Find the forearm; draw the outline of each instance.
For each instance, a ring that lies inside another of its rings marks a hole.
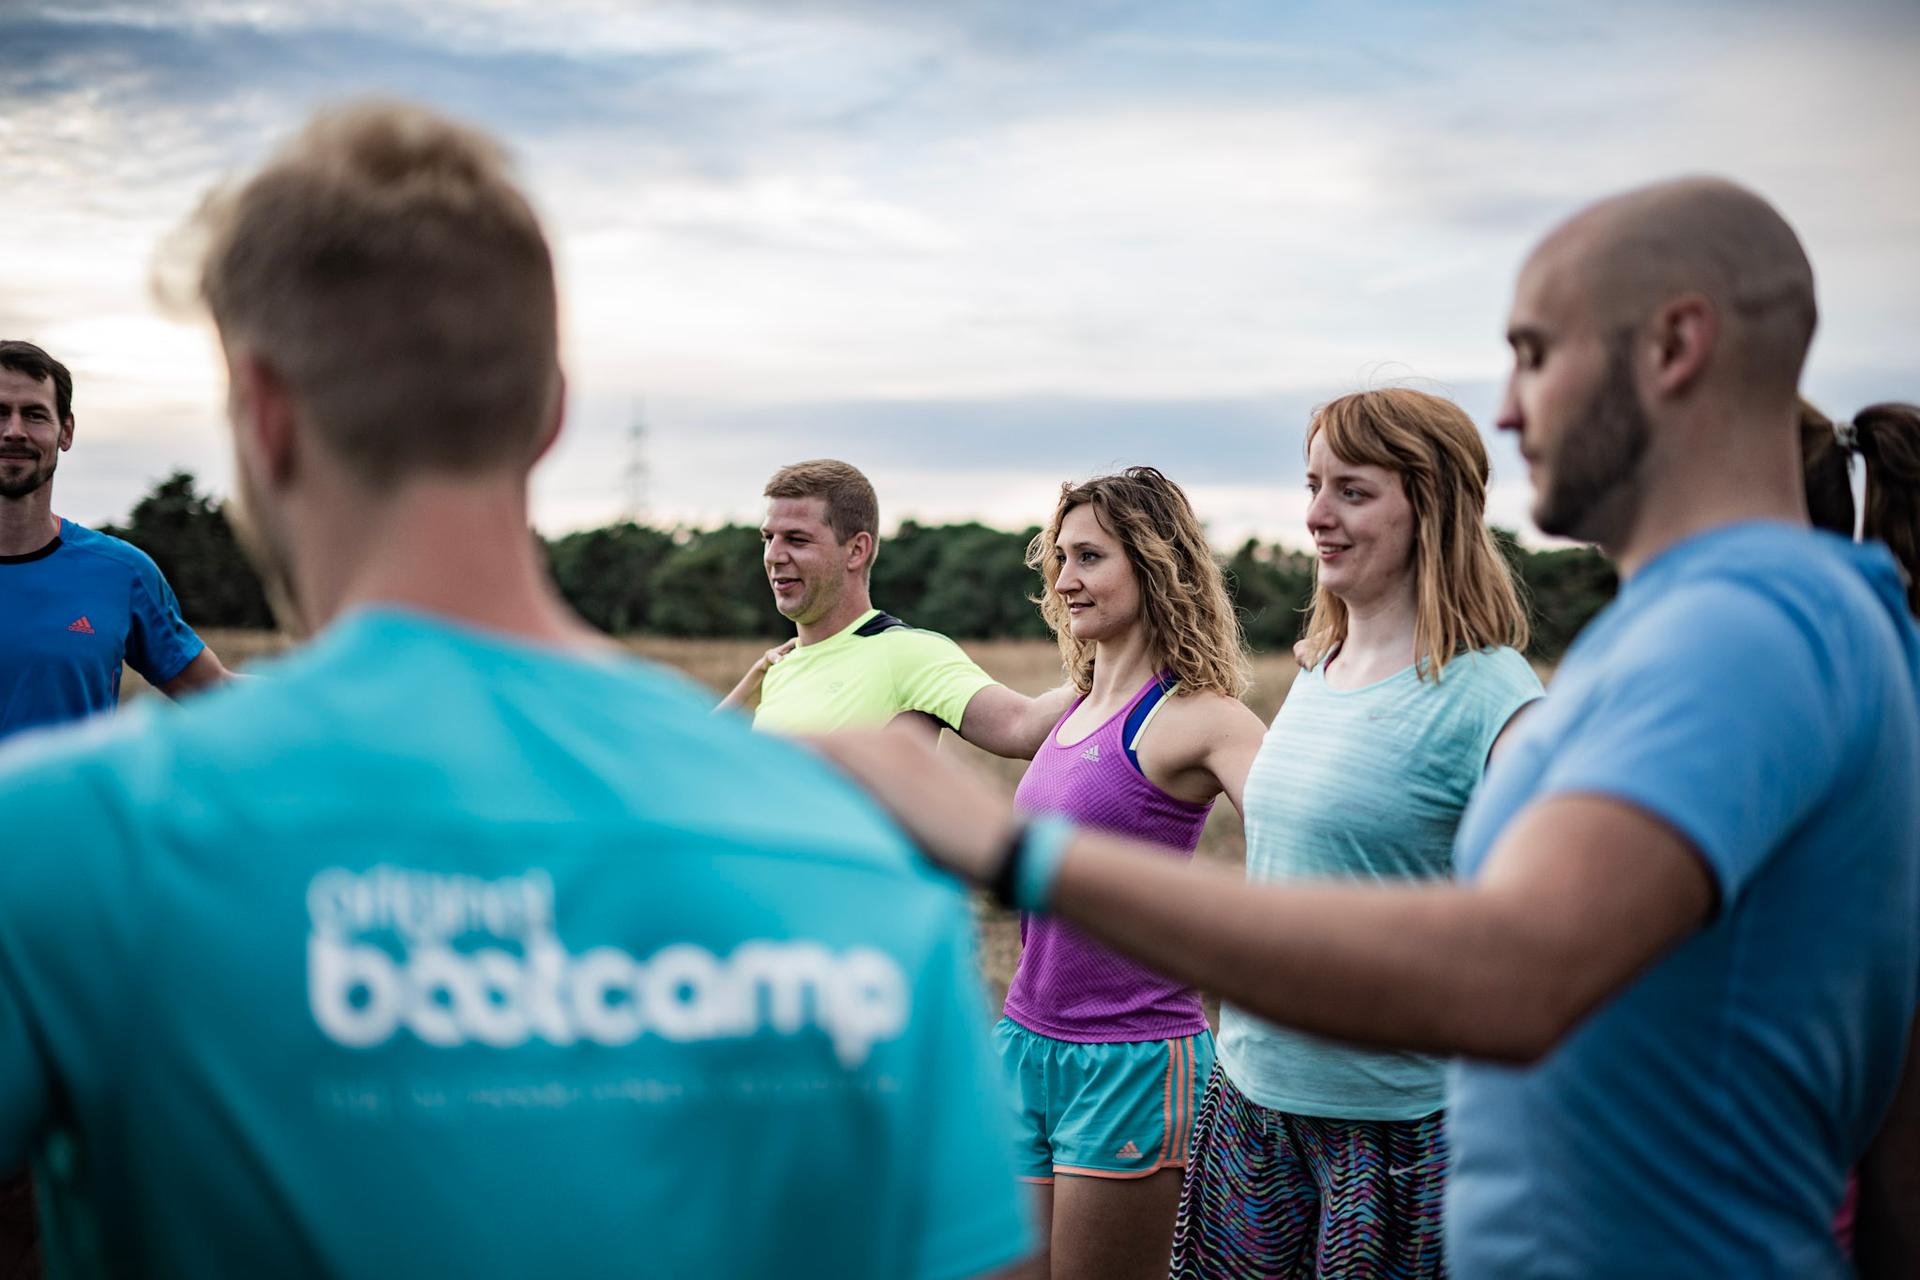
[[[1564,1028],[1569,993],[1554,975],[1562,961],[1486,895],[1452,883],[1395,885],[1325,882],[1256,885],[1225,868],[1181,863],[1122,841],[1082,833],[1068,852],[1052,891],[1052,911],[1078,927],[1170,976],[1212,992],[1267,1020],[1355,1043],[1510,1060],[1529,1060],[1548,1049]]]
[[[181,672],[161,686],[161,692],[174,700],[213,688],[240,677],[226,669],[211,649],[203,647],[201,651]]]
[[[754,705],[763,677],[763,671],[757,668],[749,671],[723,699],[717,704],[716,709],[732,709],[749,710]]]
[[[1646,810],[1603,796],[1570,793],[1531,804],[1507,825],[1469,884],[1349,881],[1250,885],[1228,868],[1187,865],[1149,846],[1081,830],[1063,845],[1046,832],[1007,848],[1016,820],[1007,797],[928,753],[905,752],[888,736],[848,734],[820,739],[819,747],[871,788],[935,860],[982,885],[1005,881],[1022,904],[1061,916],[1116,949],[1277,1022],[1352,1042],[1513,1061],[1530,1061],[1549,1051],[1572,1026],[1711,919],[1717,890],[1711,870],[1681,831]]]

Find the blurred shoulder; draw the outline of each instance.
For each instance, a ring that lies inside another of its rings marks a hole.
[[[0,863],[10,875],[33,877],[46,859],[64,868],[143,838],[149,830],[136,816],[142,806],[163,803],[169,795],[175,744],[168,730],[178,711],[162,699],[147,699],[120,711],[97,715],[81,721],[29,731],[10,738],[0,749],[0,811],[8,815],[7,855]]]

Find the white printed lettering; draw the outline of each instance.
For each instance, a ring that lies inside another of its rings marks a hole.
[[[341,1046],[365,1050],[385,1043],[403,1027],[425,1044],[448,1049],[472,1043],[508,1050],[536,1038],[562,1047],[584,1039],[606,1046],[624,1046],[649,1033],[672,1042],[690,1042],[754,1036],[764,1028],[789,1037],[814,1027],[826,1035],[838,1060],[849,1069],[865,1062],[874,1045],[899,1036],[907,1028],[911,991],[896,960],[873,948],[857,947],[838,953],[814,941],[749,940],[724,957],[694,943],[672,943],[643,962],[617,947],[603,946],[572,956],[553,934],[553,888],[544,872],[492,881],[417,873],[382,865],[361,876],[336,868],[320,873],[309,885],[308,989],[311,1012],[319,1029]],[[450,940],[475,931],[520,944],[518,953],[499,946],[460,950]],[[390,945],[358,935],[383,933]]]

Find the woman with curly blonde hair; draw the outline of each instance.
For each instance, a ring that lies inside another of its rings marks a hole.
[[[1042,575],[1041,610],[1058,639],[1067,673],[1080,695],[1051,731],[1019,786],[1015,802],[1031,813],[1054,814],[1150,842],[1176,858],[1191,858],[1214,800],[1224,791],[1236,806],[1264,727],[1238,698],[1248,682],[1243,638],[1219,567],[1183,491],[1154,468],[1138,467],[1064,488],[1050,522],[1029,548],[1028,563]],[[1051,1277],[1165,1277],[1197,1092],[1212,1070],[1212,1038],[1196,993],[1051,918],[1022,917],[1023,951],[996,1034],[1020,1129],[1023,1177],[1043,1188]]]

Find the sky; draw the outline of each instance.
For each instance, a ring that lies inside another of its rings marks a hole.
[[[317,107],[368,93],[427,102],[503,136],[550,231],[560,271],[571,407],[563,440],[535,476],[535,523],[551,535],[634,515],[658,524],[758,520],[765,476],[787,461],[838,455],[875,479],[885,521],[978,519],[1013,528],[1044,520],[1061,481],[1151,462],[1185,485],[1219,546],[1249,537],[1304,544],[1302,432],[1314,405],[1356,388],[1406,384],[1452,396],[1481,424],[1494,459],[1493,519],[1526,529],[1525,469],[1492,424],[1509,358],[1501,337],[1514,274],[1533,242],[1581,206],[1612,191],[1686,173],[1723,174],[1773,199],[1800,233],[1816,266],[1823,317],[1804,386],[1830,412],[1920,396],[1920,78],[1920,3],[1885,2],[1464,0],[1457,4],[1102,0],[152,0],[0,0],[0,170],[8,179],[0,335],[37,341],[75,369],[77,442],[58,472],[56,509],[87,524],[120,519],[155,479],[184,466],[218,494],[229,489],[223,375],[209,327],[162,312],[148,288],[156,247],[214,184],[245,175]]]

